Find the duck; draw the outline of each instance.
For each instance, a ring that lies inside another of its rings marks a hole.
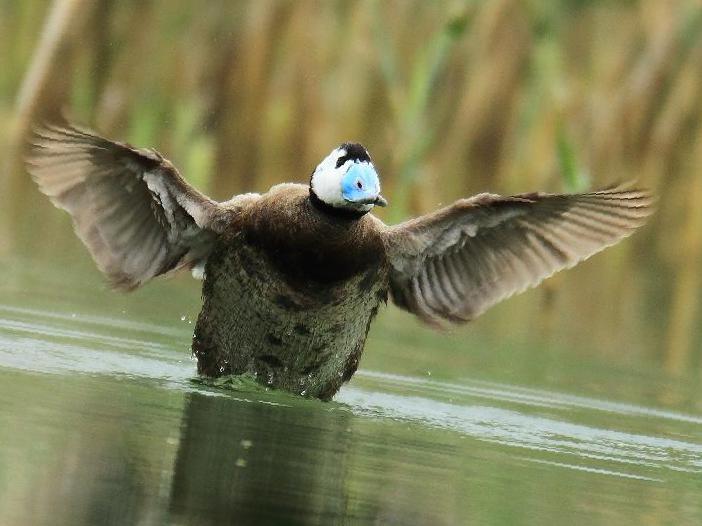
[[[391,302],[435,328],[469,322],[500,301],[536,285],[559,270],[568,268],[625,238],[644,224],[653,209],[653,195],[628,183],[583,193],[561,194],[535,192],[506,196],[484,192],[395,225],[387,225],[372,213],[375,207],[387,207],[388,201],[380,193],[380,177],[365,146],[347,142],[333,149],[314,169],[307,184],[281,183],[264,193],[246,193],[218,203],[189,185],[172,163],[156,150],[110,140],[87,128],[71,124],[47,124],[36,129],[27,163],[29,173],[52,203],[70,214],[75,231],[114,290],[134,291],[154,278],[187,269],[203,280],[201,309],[190,346],[200,375],[213,378],[229,375],[251,375],[262,385],[329,401],[357,370],[370,327],[381,305]]]

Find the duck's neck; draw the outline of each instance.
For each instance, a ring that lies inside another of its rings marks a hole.
[[[320,211],[331,216],[338,218],[350,220],[357,220],[364,216],[369,211],[361,211],[335,207],[324,202],[317,196],[311,187],[309,190],[310,201],[315,208]]]

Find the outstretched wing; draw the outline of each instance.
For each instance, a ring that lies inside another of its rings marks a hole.
[[[207,255],[217,235],[217,226],[226,210],[196,190],[183,180],[173,165],[154,150],[134,148],[128,144],[110,141],[88,130],[76,127],[46,126],[35,131],[33,148],[27,160],[28,169],[41,190],[56,206],[65,210],[71,215],[76,233],[87,247],[101,271],[105,273],[113,287],[124,290],[134,289],[154,277],[182,267],[191,267],[201,262]]]
[[[393,300],[398,306],[415,314],[428,323],[437,324],[442,320],[465,322],[475,318],[491,306],[512,295],[534,286],[557,271],[572,266],[629,235],[652,213],[653,199],[649,193],[620,186],[588,193],[568,195],[548,194],[526,194],[508,197],[491,194],[481,194],[455,203],[434,213],[388,228],[386,235],[388,258],[391,264],[390,289]]]

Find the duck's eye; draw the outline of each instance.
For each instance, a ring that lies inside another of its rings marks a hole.
[[[361,181],[360,180],[356,182],[356,185],[358,189],[362,189],[363,187],[363,185]]]

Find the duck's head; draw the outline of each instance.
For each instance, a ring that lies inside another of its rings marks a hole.
[[[317,167],[311,176],[310,185],[310,191],[312,195],[324,204],[334,208],[362,214],[368,212],[375,206],[386,206],[387,202],[380,194],[380,184],[378,175],[367,151],[362,145],[354,143],[344,143],[330,153]]]

